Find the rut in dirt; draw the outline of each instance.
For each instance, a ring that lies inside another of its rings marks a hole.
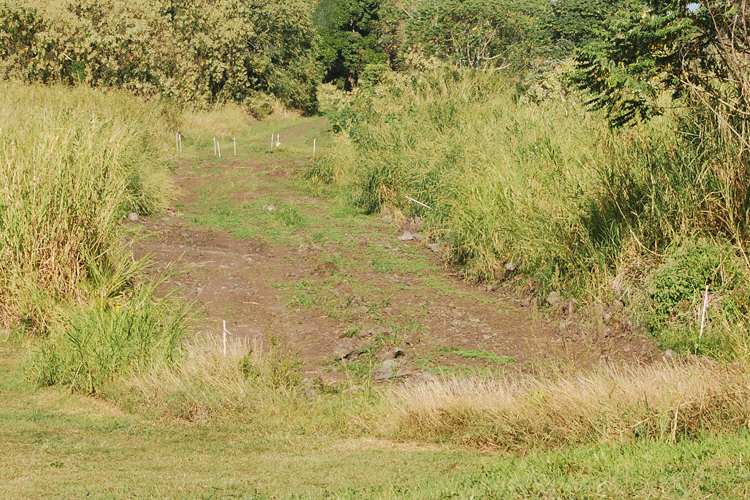
[[[231,334],[230,341],[285,349],[300,360],[303,377],[331,382],[370,374],[377,380],[430,376],[434,373],[474,373],[503,370],[528,370],[559,365],[586,368],[606,361],[647,362],[659,353],[649,339],[632,333],[625,321],[611,316],[606,324],[598,316],[556,305],[547,320],[533,307],[523,307],[511,283],[473,285],[463,280],[441,260],[441,243],[431,240],[418,218],[405,218],[400,212],[368,217],[330,194],[330,188],[302,179],[315,139],[331,133],[325,120],[289,120],[281,134],[283,147],[271,149],[265,141],[237,138],[238,155],[217,159],[209,148],[197,148],[179,160],[174,176],[182,194],[165,214],[139,221],[152,235],[134,244],[136,258],[149,254],[155,269],[171,266],[183,271],[170,281],[184,298],[202,307],[194,333],[221,336],[224,323]]]

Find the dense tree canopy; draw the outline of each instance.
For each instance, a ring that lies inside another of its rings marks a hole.
[[[308,4],[302,0],[116,0],[105,2],[90,0],[75,0],[62,9],[46,11],[9,3],[0,5],[0,74],[30,81],[74,83],[84,82],[92,86],[123,88],[141,95],[162,95],[178,101],[206,104],[225,99],[241,102],[260,94],[273,94],[288,105],[308,111],[316,109],[316,89],[319,79],[315,62],[315,33],[311,23]]]
[[[367,64],[384,63],[386,58],[383,49],[379,46],[376,28],[379,18],[380,0],[319,0],[314,15],[314,21],[320,37],[319,59],[324,67],[324,82],[334,82],[341,88],[351,89],[357,82],[361,73]]]

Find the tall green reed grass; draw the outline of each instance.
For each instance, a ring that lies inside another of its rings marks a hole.
[[[129,231],[123,223],[131,211],[146,216],[165,207],[173,191],[164,152],[171,143],[171,109],[157,102],[147,103],[119,92],[103,93],[84,88],[45,87],[8,82],[0,84],[0,309],[0,327],[31,334],[29,374],[38,385],[64,384],[72,390],[96,393],[104,383],[124,371],[146,368],[156,360],[167,361],[179,356],[180,339],[185,328],[186,309],[162,294],[159,282],[144,278],[144,263],[135,261],[126,242]]]
[[[7,82],[0,87],[0,236],[0,325],[7,327],[19,319],[34,327],[43,327],[45,320],[30,307],[46,294],[54,301],[80,295],[80,285],[89,275],[119,266],[123,257],[119,244],[121,220],[130,212],[149,214],[165,206],[171,192],[161,144],[170,144],[164,137],[168,124],[164,121],[165,108],[156,104],[149,105],[120,93],[102,93],[82,88],[75,89],[51,88]]]

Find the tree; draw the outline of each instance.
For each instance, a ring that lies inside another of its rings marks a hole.
[[[304,0],[115,0],[107,2],[92,0],[72,0],[62,15],[53,9],[29,8],[13,4],[0,4],[0,75],[47,83],[86,84],[95,87],[121,88],[140,95],[161,95],[182,103],[189,102],[204,105],[225,99],[241,103],[254,100],[258,94],[272,94],[288,105],[309,112],[315,111],[317,106],[316,93],[319,77],[314,57],[316,36],[308,3]]]
[[[549,7],[549,2],[542,0],[437,0],[421,2],[416,11],[408,15],[406,43],[420,48],[423,52],[457,64],[474,68],[487,67],[506,67],[527,57],[532,47],[539,42],[540,30],[539,21]]]
[[[334,82],[341,88],[350,90],[357,82],[366,65],[383,63],[387,60],[385,54],[378,44],[376,28],[379,17],[380,0],[321,0],[316,7],[313,18],[320,37],[320,45],[317,58],[324,65],[324,82]]]
[[[699,4],[689,0],[651,0],[639,11],[621,12],[611,20],[605,28],[607,36],[600,43],[589,46],[579,53],[580,85],[594,94],[591,102],[596,108],[606,109],[614,126],[624,125],[638,118],[645,119],[665,113],[663,94],[668,93],[674,99],[683,101],[685,105],[701,105],[709,109],[720,125],[727,128],[745,147],[750,149],[748,137],[750,130],[750,0],[726,1],[703,0]]]
[[[566,40],[571,42],[576,46],[583,46],[597,39],[601,30],[616,12],[627,6],[629,0],[556,0],[552,2],[550,21],[548,21],[551,37],[554,41]]]

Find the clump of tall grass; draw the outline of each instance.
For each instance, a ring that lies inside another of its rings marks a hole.
[[[153,364],[174,363],[180,358],[182,337],[185,331],[188,314],[188,306],[173,299],[168,295],[157,297],[157,288],[163,283],[158,280],[127,283],[137,278],[142,266],[137,263],[124,273],[108,278],[107,288],[114,283],[120,283],[123,289],[115,295],[104,293],[93,294],[86,304],[69,304],[58,309],[57,317],[48,336],[38,342],[29,362],[29,372],[32,380],[37,386],[64,385],[70,390],[93,394],[101,391],[103,386],[121,374],[150,368]]]
[[[384,413],[372,424],[372,428],[392,437],[446,442],[513,450],[576,444],[620,441],[643,438],[672,441],[698,437],[706,433],[737,432],[750,426],[750,378],[746,370],[738,365],[727,368],[708,362],[656,364],[651,366],[607,367],[597,371],[557,377],[516,376],[497,379],[451,378],[405,385],[394,389],[386,400]]]
[[[169,418],[191,421],[211,419],[241,419],[261,424],[266,431],[291,428],[322,429],[341,431],[353,427],[353,414],[365,408],[367,398],[360,393],[326,397],[329,390],[318,382],[301,380],[298,372],[300,364],[294,354],[282,340],[230,339],[225,350],[220,337],[207,334],[196,336],[185,343],[181,363],[155,363],[150,369],[131,373],[121,378],[109,388],[111,398],[125,408]]]
[[[119,244],[121,219],[131,211],[145,216],[166,205],[171,192],[167,166],[163,160],[163,145],[170,144],[164,135],[170,125],[165,122],[165,109],[157,103],[148,104],[118,92],[103,93],[85,89],[50,88],[11,82],[0,85],[0,135],[3,139],[0,153],[0,327],[21,321],[33,329],[44,330],[47,315],[39,309],[44,301],[58,302],[82,296],[82,283],[94,273],[106,273],[128,262]]]

